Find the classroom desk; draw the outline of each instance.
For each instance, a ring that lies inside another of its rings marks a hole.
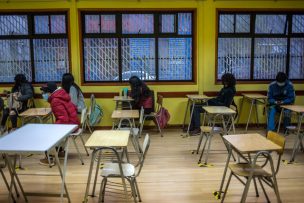
[[[250,108],[250,109],[247,120],[246,125],[245,131],[247,132],[248,126],[251,118],[253,106],[255,108],[256,120],[258,126],[259,124],[259,120],[258,115],[257,104],[260,103],[264,105],[266,109],[267,100],[267,96],[261,94],[255,93],[243,93],[242,95],[243,97],[240,108],[240,112],[237,123],[239,123],[240,118],[241,114],[243,111],[243,105],[245,100],[249,101],[251,103]],[[267,112],[266,115],[267,117]]]
[[[69,141],[66,145],[65,148],[66,153],[65,156],[63,169],[61,168],[57,153],[55,153],[55,158],[62,181],[61,190],[61,194],[39,193],[28,193],[24,192],[23,188],[20,182],[18,175],[14,166],[16,161],[16,155],[15,158],[14,164],[13,166],[9,154],[19,154],[24,153],[43,154],[46,152],[48,153],[58,145],[66,138],[68,137],[70,133],[77,129],[78,125],[47,124],[26,124],[20,128],[8,134],[0,139],[0,153],[4,154],[6,161],[11,172],[11,181],[9,195],[9,199],[11,196],[13,183],[15,178],[19,184],[23,195],[27,203],[27,196],[61,196],[61,202],[63,202],[63,197],[67,197],[70,203],[70,198],[65,182],[66,167]]]
[[[304,135],[299,131],[301,131],[301,127],[304,115],[304,105],[282,105],[281,107],[281,111],[279,121],[277,132],[279,133],[282,117],[285,108],[286,109],[296,113],[298,118],[297,123],[298,123],[296,133],[296,137],[295,142],[293,147],[293,151],[289,162],[293,162],[294,161],[296,152],[300,145],[303,149],[302,143],[303,137]]]
[[[220,187],[220,188],[217,192],[213,193],[220,199],[223,192],[222,190],[224,185],[225,179],[225,178],[232,153],[232,149],[234,151],[243,158],[246,159],[243,155],[246,154],[256,153],[260,151],[278,151],[282,149],[280,146],[272,142],[263,136],[257,133],[253,133],[251,134],[247,134],[227,135],[223,136],[224,141],[227,143],[228,147],[228,154],[226,162],[222,179]],[[249,185],[244,187],[246,188],[245,189],[242,196],[242,202],[245,202],[248,191],[248,189]],[[250,162],[250,160],[247,161]]]
[[[218,118],[220,118],[222,122],[223,128],[223,133],[227,135],[230,130],[231,129],[227,129],[226,123],[224,117],[228,117],[228,121],[226,122],[231,122],[231,126],[234,133],[235,133],[234,119],[235,111],[225,106],[204,106],[203,108],[208,116],[209,117],[211,117],[211,121],[208,122],[212,125],[211,131],[209,136],[206,140],[206,145],[209,140],[209,142],[206,155],[204,164],[207,164],[208,158],[209,153],[210,149],[211,142],[215,127],[215,123]],[[202,151],[198,162],[200,163],[203,155],[204,153],[204,148]]]
[[[88,200],[89,187],[90,187],[92,172],[94,166],[94,162],[96,155],[97,151],[98,152],[97,148],[104,147],[122,147],[128,158],[127,152],[127,148],[130,132],[131,131],[121,130],[97,130],[93,132],[93,133],[87,141],[85,145],[87,147],[93,150],[91,158],[91,162],[89,172],[86,189],[84,198],[83,202],[86,203]],[[100,159],[99,157],[96,167],[95,177],[93,186],[92,195],[90,195],[94,197],[95,190],[96,184],[99,168],[100,163]],[[122,173],[121,175],[125,193],[126,195],[127,190],[124,177]]]
[[[23,126],[26,121],[29,121],[33,119],[35,119],[39,120],[40,123],[44,123],[42,122],[45,121],[51,118],[53,124],[53,119],[52,112],[51,108],[30,108],[20,114],[18,115],[20,116],[22,121],[22,124]]]
[[[205,102],[211,98],[207,96],[202,94],[203,95],[186,95],[188,99],[187,105],[184,117],[183,124],[182,128],[184,129],[186,119],[187,111],[188,113],[188,109],[192,104],[192,109],[190,113],[190,119],[187,130],[186,135],[187,137],[189,134],[189,132],[192,118],[193,114],[194,108],[197,102]]]
[[[118,129],[121,127],[121,124],[123,120],[128,120],[130,124],[130,128],[131,128],[135,127],[135,123],[134,119],[140,118],[139,117],[139,111],[137,110],[114,110],[111,116],[112,119],[116,119],[119,120]],[[114,127],[114,121],[113,123],[113,129]]]
[[[131,102],[135,100],[131,97],[129,96],[126,97],[122,96],[114,96],[114,99],[113,99],[116,103],[115,109],[117,110],[121,104],[121,108],[123,109],[123,103],[128,103],[129,107],[129,109],[132,109],[132,105]]]

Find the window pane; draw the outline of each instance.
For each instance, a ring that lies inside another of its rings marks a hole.
[[[290,42],[290,61],[289,78],[292,79],[304,79],[304,38],[292,38]]]
[[[192,80],[192,38],[159,38],[159,56],[158,60],[159,64],[159,80]]]
[[[51,32],[54,33],[66,33],[66,22],[65,15],[52,15],[51,18]]]
[[[192,13],[179,13],[178,16],[178,34],[181,35],[191,35],[192,33]]]
[[[255,41],[254,65],[254,79],[274,79],[276,75],[279,71],[285,72],[286,68],[287,41],[287,39],[283,38],[256,38]]]
[[[250,15],[236,15],[236,28],[235,32],[238,33],[249,33],[250,31]]]
[[[155,38],[123,38],[122,41],[122,80],[128,80],[131,75],[136,75],[143,80],[155,80]]]
[[[122,30],[123,34],[153,34],[154,32],[154,15],[152,14],[123,14],[122,17]]]
[[[118,39],[113,38],[101,38],[103,39],[95,38],[88,38],[84,40],[84,58],[85,80],[88,81],[113,81],[111,80],[117,81],[119,80],[118,59]]]
[[[114,33],[116,32],[116,28],[115,15],[101,15],[101,33]]]
[[[286,25],[287,19],[286,15],[256,15],[255,29],[255,33],[261,34],[259,33],[272,34],[284,34],[284,33],[287,29],[288,26]]]
[[[0,35],[24,35],[28,34],[28,25],[27,16],[25,15],[1,15],[0,18]]]
[[[293,15],[292,20],[292,32],[295,33],[304,33],[304,15]]]
[[[100,33],[100,16],[98,15],[85,15],[85,32],[88,33]]]
[[[220,15],[219,20],[220,20],[219,23],[219,33],[233,33],[234,31],[234,15]]]
[[[33,42],[34,53],[35,73],[35,77],[36,82],[57,81],[61,81],[61,78],[64,73],[69,72],[68,65],[69,67],[68,48],[68,39],[34,39]]]
[[[167,14],[169,15],[165,14],[167,15],[161,15],[161,32],[164,33],[174,33],[175,31],[175,15],[171,15]]]
[[[48,34],[50,33],[49,28],[49,16],[36,16],[34,17],[35,25],[35,33],[38,34]]]
[[[31,68],[30,55],[29,40],[0,40],[0,82],[14,82],[14,78],[16,74],[21,73],[23,73],[30,82],[32,80],[31,76],[32,76]]]
[[[225,72],[233,73],[236,78],[239,79],[250,79],[250,72],[251,50],[251,39],[249,38],[219,38],[218,41],[218,69],[217,78],[220,79]]]

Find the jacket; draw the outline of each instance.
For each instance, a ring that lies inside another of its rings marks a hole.
[[[82,111],[86,106],[84,101],[84,97],[82,93],[80,92],[79,91],[79,95],[77,90],[73,85],[70,87],[70,91],[69,94],[71,98],[72,103],[76,105],[77,109],[77,112],[79,113],[83,112]]]
[[[77,109],[75,105],[71,102],[71,99],[68,93],[63,89],[57,89],[57,90],[53,92],[50,96],[48,100],[51,106],[52,111],[55,116],[56,120],[55,124],[75,124],[79,125],[80,124],[79,120],[77,116]]]
[[[272,82],[269,86],[268,93],[268,103],[271,105],[275,104],[276,101],[280,101],[282,105],[283,104],[290,104],[294,103],[295,99],[295,93],[293,85],[291,82],[292,81],[287,80],[285,85],[283,86],[279,86],[276,81]]]
[[[216,98],[215,98],[208,100],[208,105],[211,106],[224,106],[229,107],[232,103],[234,96],[236,92],[236,91],[235,87],[223,87],[220,91]]]

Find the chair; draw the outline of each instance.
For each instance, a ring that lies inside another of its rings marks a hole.
[[[229,164],[229,169],[231,170],[222,200],[223,203],[231,180],[232,175],[236,177],[243,185],[245,185],[244,193],[248,191],[251,180],[253,179],[255,184],[256,196],[258,196],[258,192],[256,184],[256,177],[259,182],[268,203],[270,201],[263,185],[264,183],[274,189],[278,202],[281,202],[277,184],[276,175],[278,173],[281,159],[281,156],[283,153],[285,145],[285,138],[277,133],[269,131],[267,135],[267,139],[280,146],[281,146],[281,150],[277,151],[279,156],[276,168],[275,167],[270,153],[266,151],[261,151],[257,153],[251,163],[243,163]],[[258,158],[262,156],[262,157],[266,158],[265,164],[259,165],[256,163]],[[246,201],[247,194],[245,194],[241,201],[242,203]],[[265,169],[265,165],[269,165],[271,170],[270,171]],[[247,179],[247,182],[244,182],[240,177]]]
[[[89,156],[89,154],[85,146],[85,144],[82,136],[85,129],[86,122],[87,118],[87,108],[85,108],[82,110],[81,117],[81,128],[80,128],[75,132],[70,134],[70,136],[71,136],[76,149],[79,156],[80,162],[81,160],[82,165],[84,165],[83,159],[81,154],[80,153],[79,149],[76,143],[76,138],[79,137],[83,145],[86,152],[87,156]]]
[[[108,181],[108,178],[121,178],[123,173],[123,178],[127,180],[129,182],[131,190],[131,194],[133,198],[135,203],[137,203],[137,196],[140,203],[141,199],[138,186],[136,179],[140,174],[150,145],[150,139],[148,133],[145,137],[143,144],[143,152],[140,160],[140,164],[136,168],[134,165],[127,163],[122,163],[120,160],[118,153],[116,153],[118,163],[105,163],[101,173],[101,175],[103,178],[100,189],[99,202],[104,202],[104,198],[107,184],[109,183],[112,185],[111,186],[117,187],[117,183],[111,183]],[[115,192],[116,195],[119,192]],[[112,188],[114,191],[113,187],[110,188]]]
[[[90,101],[90,106],[86,116],[85,129],[86,127],[89,129],[90,133],[94,132],[92,130],[92,126],[91,126],[89,121],[91,113],[92,112],[96,102],[94,94],[91,94]]]
[[[163,135],[158,121],[157,118],[158,117],[162,114],[158,112],[162,110],[163,101],[163,97],[162,95],[158,95],[157,98],[157,107],[155,112],[151,112],[150,114],[144,114],[143,120],[143,124],[142,124],[143,126],[146,119],[151,119],[155,120],[156,123],[159,131],[161,133],[161,137],[163,137]],[[153,93],[153,104],[154,102],[154,91]]]

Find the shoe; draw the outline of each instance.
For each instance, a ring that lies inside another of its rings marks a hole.
[[[65,151],[59,151],[58,154],[58,158],[60,159],[64,159],[65,157]]]
[[[201,129],[199,128],[197,128],[193,130],[188,133],[192,136],[199,135],[201,133]]]
[[[55,164],[53,158],[50,158],[50,164],[47,158],[43,158],[45,159],[40,159],[39,165],[40,164],[46,166],[54,166]]]

